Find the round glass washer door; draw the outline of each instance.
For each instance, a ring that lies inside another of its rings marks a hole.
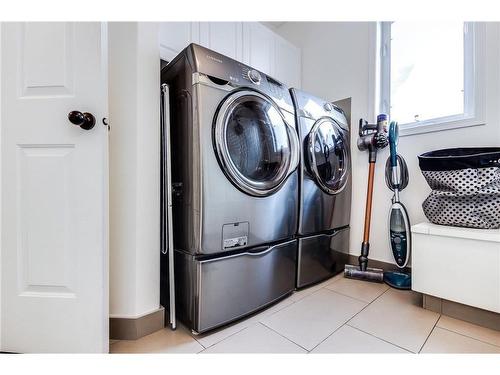
[[[350,165],[349,142],[344,133],[336,122],[330,118],[324,118],[317,121],[310,132],[308,145],[309,151],[309,165],[312,173],[318,185],[326,192],[330,194],[336,194],[342,191],[346,186],[349,176]]]
[[[214,124],[214,143],[218,159],[225,174],[237,188],[253,196],[267,196],[278,190],[288,177],[297,167],[299,155],[299,148],[298,139],[295,129],[287,123],[280,110],[272,100],[256,91],[242,90],[231,94],[222,104],[215,117]]]

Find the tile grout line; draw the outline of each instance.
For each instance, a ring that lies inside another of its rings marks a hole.
[[[418,354],[401,346],[391,342],[365,331],[361,329],[350,325],[351,324],[346,323],[344,325],[359,331],[364,333],[370,336],[380,340],[387,343],[391,345],[399,348],[410,354]]]
[[[315,346],[309,351],[307,352],[310,353],[325,341],[330,337],[336,332],[344,326],[346,325],[346,322],[345,322],[337,328],[330,334],[325,338],[322,340]]]
[[[353,300],[357,302],[360,302],[366,305],[366,306],[363,307],[363,309],[372,302],[365,301],[339,292],[327,288],[323,288],[328,292],[332,292],[331,293],[337,294],[343,297],[346,297]],[[386,291],[382,292],[385,293],[385,292]]]
[[[249,327],[247,326],[246,326],[239,330],[236,330],[238,331],[232,333],[226,337],[210,345],[206,346],[204,345],[194,337],[192,336],[198,343],[206,349],[207,349],[217,344],[234,335],[240,332],[241,332],[247,328]],[[228,328],[230,327],[225,327]]]
[[[433,326],[429,333],[424,342],[420,348],[417,353],[420,354],[422,350],[427,342],[432,333],[436,327],[438,322],[441,318],[442,315],[440,313],[438,319],[436,319],[436,321]]]
[[[255,322],[250,324],[222,339],[210,345],[206,346],[201,343],[193,334],[190,335],[195,341],[201,345],[204,349],[197,353],[197,354],[202,352],[222,342],[256,324],[260,324],[274,332],[288,341],[296,345],[310,353],[310,350],[307,349],[299,344],[284,336],[267,325],[263,322],[258,320]],[[292,300],[293,293],[289,296],[291,303],[271,313],[263,318],[268,318],[279,312],[308,297],[326,288],[330,292],[337,293],[337,292],[326,287],[340,280],[332,280],[336,277],[334,276],[329,283],[307,294],[301,298],[297,300]],[[341,293],[337,294],[353,299],[360,302],[367,303],[367,304],[360,312],[366,308],[370,303],[358,299]],[[344,323],[328,336],[329,337],[340,328],[348,322]],[[317,345],[311,349],[312,351]],[[308,289],[304,289],[304,291]],[[242,323],[243,321],[239,322]]]
[[[257,322],[260,324],[272,331],[293,344],[298,346],[303,349],[308,353],[309,353],[309,350],[301,345],[297,343],[285,336],[284,336],[280,333],[272,328],[268,326],[265,323],[261,322]]]
[[[205,349],[211,348],[212,347],[217,344],[222,342],[236,334],[241,332],[253,325],[261,323],[263,323],[259,321],[254,322],[250,324],[222,339],[210,345],[206,346],[201,343],[198,339],[192,335],[190,336],[194,339]],[[314,291],[298,300],[296,300],[290,299],[291,303],[290,304],[279,309],[271,313],[267,316],[265,316],[266,318],[271,316],[277,313],[303,299],[313,294],[322,289],[323,288],[319,288],[319,289]],[[286,298],[291,298],[293,295],[293,293],[288,297]],[[271,328],[264,324],[263,324],[266,328]],[[240,323],[244,322],[244,320],[243,320],[238,323]],[[299,344],[293,343],[297,345]],[[306,350],[308,349],[303,348]]]
[[[440,326],[436,324],[435,328],[437,328],[445,330],[449,332],[454,333],[461,336],[472,339],[473,340],[489,345],[500,348],[500,345],[498,345],[485,341],[482,340],[465,334]]]
[[[257,324],[260,324],[274,332],[285,339],[290,342],[309,352],[310,351],[299,344],[284,336],[267,325],[261,321],[257,320],[259,321],[254,322],[243,328],[220,340],[213,344],[206,347],[194,337],[193,337],[201,346],[205,348],[203,351],[216,345],[228,339],[236,334],[241,332],[250,327]],[[289,307],[305,298],[310,296],[318,292],[326,287],[326,285],[312,292],[297,300],[290,299],[291,303],[287,306],[283,306],[282,308],[275,311],[262,318],[267,318]],[[291,298],[293,294],[288,297]],[[331,284],[326,284],[329,285]]]
[[[341,295],[347,297],[351,298],[364,303],[366,304],[370,304],[372,302],[364,300],[363,300],[359,298],[351,296],[347,294],[340,292],[336,290],[329,289],[330,288],[325,287],[325,289],[328,289],[330,291],[332,291]],[[386,292],[387,290],[383,292],[382,293],[382,294]]]
[[[347,324],[353,319],[367,308],[376,301],[380,298],[390,290],[390,288],[388,288],[382,293],[370,302],[361,310],[350,318],[345,324]]]
[[[198,343],[206,349],[207,349],[222,342],[236,334],[241,332],[250,327],[257,324],[262,323],[258,320],[255,322],[253,322],[239,330],[220,340],[208,346],[204,345],[191,335]],[[263,316],[266,318],[273,315],[294,304],[296,301],[291,300],[290,304],[279,309],[271,313],[267,316]],[[239,324],[244,322],[246,320],[242,320],[234,324]],[[257,315],[263,312],[265,312],[265,310],[262,311],[256,314]],[[285,299],[277,303],[280,303],[286,300],[287,299]],[[291,295],[288,297],[287,298],[291,298]],[[251,318],[247,318],[245,319],[249,319]],[[230,327],[225,327],[228,328]]]
[[[311,293],[307,294],[301,298],[293,302],[295,303],[301,301],[306,298],[316,293],[325,288],[326,287],[321,287],[316,290],[312,291]],[[304,291],[308,289],[303,289],[305,290],[301,290]],[[300,290],[299,292],[301,292]]]
[[[200,343],[205,349],[201,351],[205,351],[207,349],[211,348],[216,345],[237,334],[244,331],[245,330],[251,326],[247,326],[245,327],[244,327],[240,330],[237,331],[233,333],[221,340],[214,343],[213,344],[206,347],[202,344]]]
[[[201,341],[200,343],[196,337],[198,335],[193,334],[193,331],[188,328],[189,327],[184,326],[187,331],[188,331],[188,335],[192,338],[200,345],[204,348],[202,351],[205,349],[207,348],[201,343]],[[198,354],[200,352],[198,352],[194,354]],[[182,324],[181,322],[179,325]]]
[[[310,353],[316,346],[309,350],[301,345],[297,343],[285,336],[284,336],[279,332],[275,330],[271,327],[267,325],[263,322],[258,322],[261,324],[267,328],[268,328],[277,334],[282,337],[303,349],[308,353]],[[327,289],[326,287],[334,283],[334,280],[326,285],[306,295],[300,299],[295,301],[291,304],[275,312],[276,313],[284,309],[289,307],[293,304],[303,300],[304,299],[322,290],[323,289]],[[335,292],[329,289],[328,290],[328,291],[332,292],[336,293]],[[269,316],[274,315],[274,313],[269,315]],[[367,303],[363,301],[359,301],[365,303]],[[344,296],[347,297],[349,296]],[[337,328],[338,329],[341,327]]]
[[[429,337],[433,331],[442,315],[440,313],[439,316],[429,334],[424,342],[420,348],[417,352],[413,352],[401,347],[401,348],[410,352],[410,353],[419,354],[426,343]],[[349,324],[349,322],[353,319],[370,305],[381,297],[386,293],[390,291],[391,289],[392,288],[388,288],[385,292],[380,295],[375,299],[373,301],[357,314],[350,319],[346,324],[350,327],[358,329],[358,328]],[[392,343],[381,338],[359,329],[359,330],[368,334],[372,335],[372,336],[387,342],[393,345],[400,347],[399,345]]]
[[[371,302],[367,303],[360,311],[355,314],[350,318],[346,321],[334,331],[330,334],[324,339],[311,349],[311,351],[315,349],[330,337],[342,327],[345,325],[348,325],[348,321],[349,322],[356,316],[363,311],[372,303],[379,298],[389,290],[388,288],[387,290],[382,293]],[[337,293],[331,290],[329,290],[332,292]],[[365,303],[367,302],[363,301],[361,301]]]

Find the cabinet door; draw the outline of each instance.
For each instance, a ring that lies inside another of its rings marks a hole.
[[[241,22],[202,22],[200,25],[200,44],[210,49],[232,58],[236,60],[241,61],[243,57],[242,46],[242,28],[243,26]]]
[[[243,42],[244,40],[243,56],[244,62],[250,66],[272,76],[275,74],[274,64],[275,60],[275,35],[271,30],[259,23],[255,22],[243,23]]]
[[[300,49],[281,37],[277,35],[275,37],[275,78],[286,84],[288,87],[301,88],[301,51]]]
[[[160,57],[166,61],[170,61],[181,51],[188,45],[193,42],[195,43],[199,43],[200,36],[199,29],[199,22],[161,22],[160,25],[159,35],[160,53]]]

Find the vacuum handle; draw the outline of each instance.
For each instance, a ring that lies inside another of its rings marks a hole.
[[[369,169],[368,182],[366,202],[365,210],[364,229],[363,242],[368,244],[370,235],[371,215],[372,208],[373,188],[374,182],[375,162],[369,162]]]
[[[389,134],[390,156],[391,164],[392,168],[397,166],[397,152],[396,148],[398,141],[398,123],[394,121],[393,120],[390,124],[389,130]]]
[[[368,263],[369,243],[371,220],[372,201],[373,195],[374,174],[375,168],[375,161],[370,160],[369,165],[368,185],[367,192],[365,212],[364,229],[363,241],[361,247],[361,254],[358,259],[359,265],[361,271],[366,271]]]

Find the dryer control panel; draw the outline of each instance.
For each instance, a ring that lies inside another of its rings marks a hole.
[[[192,43],[188,48],[191,52],[194,67],[194,71],[217,79],[231,84],[236,87],[241,86],[252,87],[267,95],[268,95],[287,108],[293,108],[291,97],[287,86],[275,79],[249,66],[201,46]]]

